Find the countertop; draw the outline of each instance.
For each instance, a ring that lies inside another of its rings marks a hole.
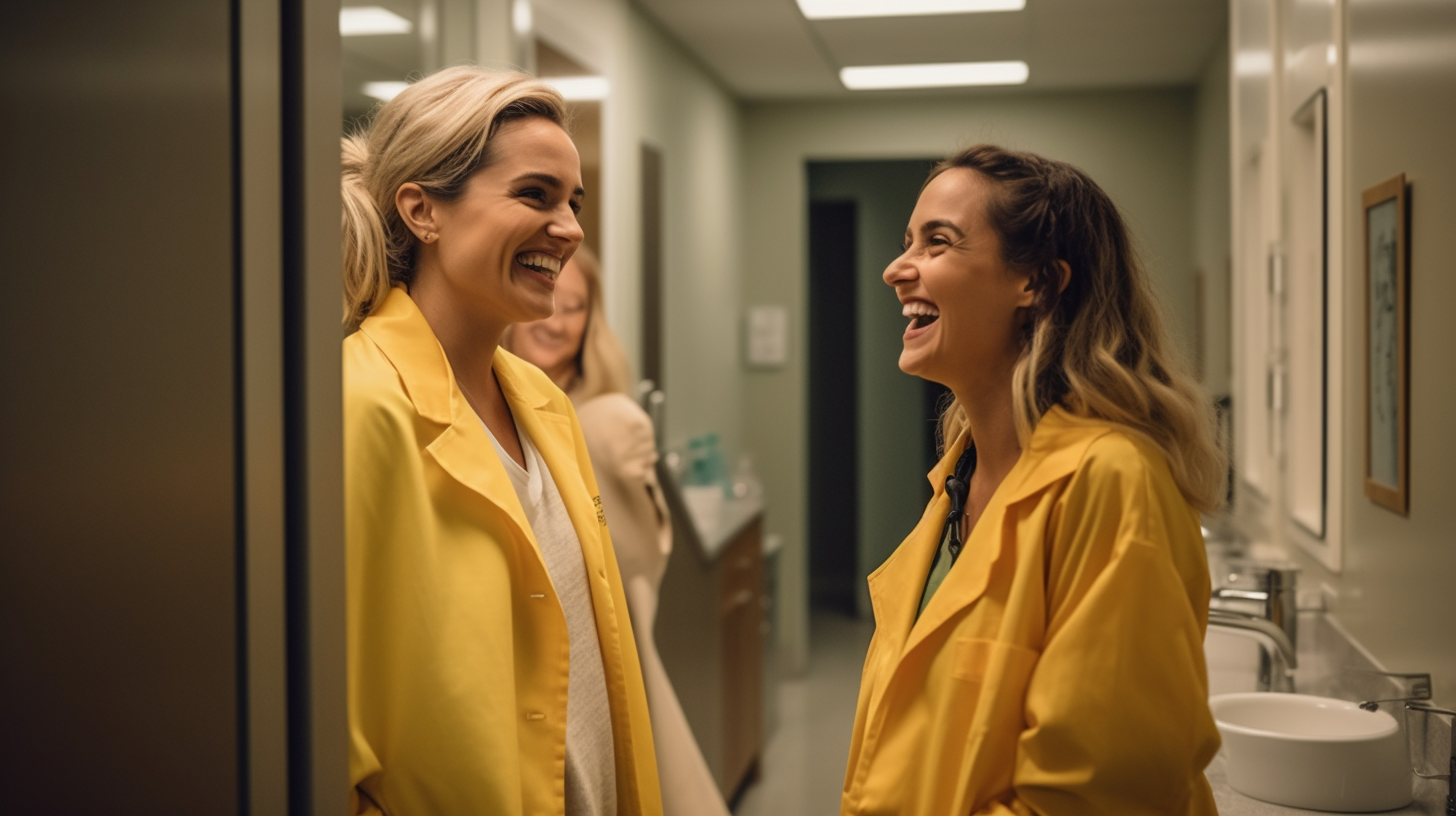
[[[658,482],[662,487],[667,505],[674,518],[673,525],[676,546],[683,546],[683,538],[709,562],[715,561],[725,546],[748,524],[762,515],[764,508],[763,496],[760,490],[750,491],[747,496],[725,497],[708,519],[696,517],[684,498],[682,486],[677,482],[677,474],[660,459],[657,465]]]
[[[713,560],[733,537],[749,523],[763,512],[764,506],[761,496],[726,498],[713,526],[700,525],[694,518],[694,527],[699,535],[702,549],[708,560]]]
[[[1324,812],[1283,806],[1260,801],[1237,792],[1229,786],[1226,776],[1226,758],[1222,749],[1206,770],[1205,774],[1210,783],[1220,816],[1298,816]],[[1443,816],[1446,792],[1446,780],[1422,779],[1411,774],[1415,784],[1416,801],[1404,808],[1385,812],[1392,814],[1408,814],[1424,816]]]

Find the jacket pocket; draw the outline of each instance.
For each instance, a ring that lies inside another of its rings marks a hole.
[[[951,672],[953,678],[979,685],[991,680],[999,687],[1024,691],[1032,670],[1039,657],[1039,653],[1032,649],[1004,641],[983,638],[963,637],[955,641]]]

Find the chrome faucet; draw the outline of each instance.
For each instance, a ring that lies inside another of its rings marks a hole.
[[[1252,578],[1257,589],[1220,587],[1212,591],[1208,626],[1249,631],[1262,635],[1258,684],[1259,690],[1293,692],[1293,670],[1298,666],[1296,650],[1297,639],[1296,568],[1243,565],[1229,579],[1237,580],[1245,575]],[[1221,601],[1240,601],[1260,604],[1258,613],[1224,608],[1214,605]]]
[[[1209,627],[1251,631],[1264,637],[1258,641],[1260,648],[1260,660],[1257,689],[1261,691],[1294,692],[1292,671],[1298,666],[1295,647],[1281,627],[1258,615],[1230,610],[1210,609],[1208,623]]]
[[[1296,590],[1297,568],[1247,564],[1238,566],[1229,577],[1231,582],[1246,576],[1252,580],[1257,588],[1251,590],[1226,586],[1213,589],[1211,597],[1212,601],[1246,601],[1260,604],[1260,616],[1282,629],[1291,644],[1298,646]]]

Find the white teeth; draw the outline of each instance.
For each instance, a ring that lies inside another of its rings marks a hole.
[[[545,253],[535,252],[527,252],[517,255],[516,260],[523,265],[553,277],[561,270],[561,260]]]
[[[939,316],[938,308],[928,303],[921,301],[910,301],[902,305],[902,316],[906,317],[929,316]]]

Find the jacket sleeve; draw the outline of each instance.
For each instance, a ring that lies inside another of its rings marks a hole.
[[[421,528],[419,513],[424,491],[415,439],[410,427],[403,396],[379,389],[365,390],[346,391],[344,426],[344,495],[346,567],[346,609],[350,798],[350,814],[378,814],[383,768],[374,737],[383,732],[384,719],[391,706],[378,673],[400,660],[393,652],[389,608],[401,570],[392,560]]]
[[[1207,679],[1202,646],[1209,592],[1206,560],[1196,515],[1183,499],[1161,459],[1118,433],[1095,440],[1052,510],[1046,529],[1046,632],[1043,651],[1028,683],[1013,779],[1015,801],[998,804],[985,812],[1072,816],[1200,813],[1213,806],[1203,771],[1220,743],[1207,703]]]

